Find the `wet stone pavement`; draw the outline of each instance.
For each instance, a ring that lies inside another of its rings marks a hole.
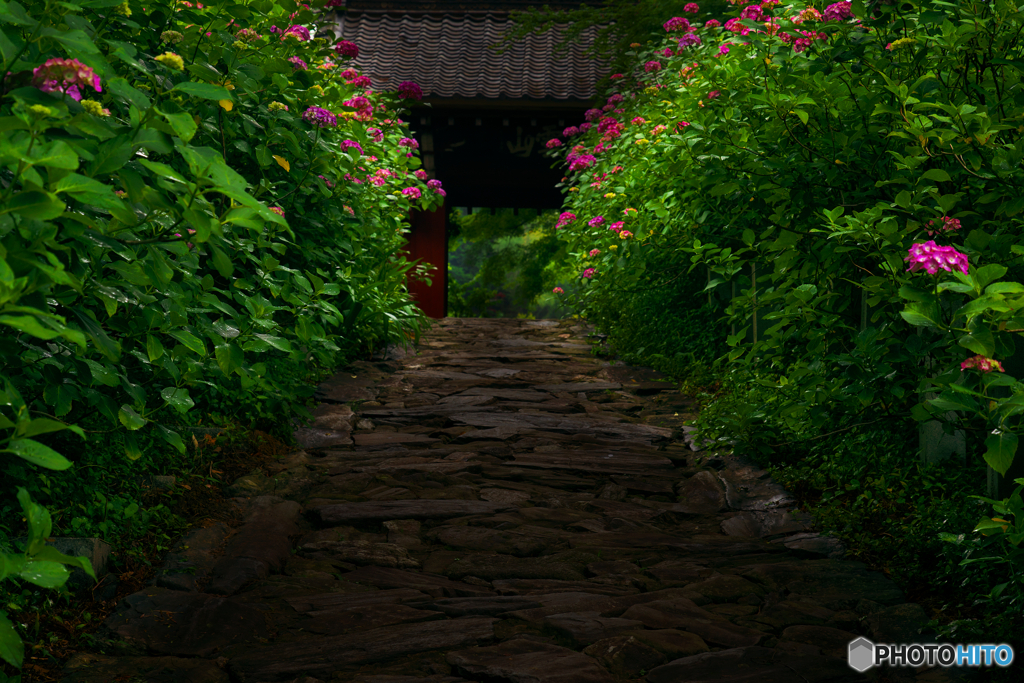
[[[416,350],[393,351],[389,360],[356,363],[320,385],[314,423],[295,432],[303,449],[284,457],[271,469],[241,478],[229,489],[241,525],[217,524],[194,530],[173,549],[151,587],[125,598],[105,624],[107,635],[121,643],[119,656],[80,653],[66,664],[64,681],[79,683],[119,680],[218,683],[350,681],[365,683],[611,683],[615,681],[804,683],[876,680],[854,673],[846,663],[847,643],[862,634],[877,642],[917,642],[927,618],[888,578],[844,558],[841,545],[814,532],[812,522],[764,472],[734,457],[696,450],[682,426],[691,402],[649,370],[613,365],[592,357],[583,326],[574,322],[449,319],[434,325]],[[883,680],[944,681],[944,670],[909,671]]]

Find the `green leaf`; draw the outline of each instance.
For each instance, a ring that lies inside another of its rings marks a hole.
[[[290,343],[287,339],[271,335],[257,333],[255,336],[266,343],[275,348],[282,351],[289,352],[292,350]]]
[[[37,145],[23,160],[35,166],[71,170],[76,170],[79,165],[79,156],[70,145],[61,140],[56,140],[49,144]]]
[[[172,88],[172,92],[178,92],[197,97],[210,100],[233,100],[231,92],[223,86],[200,82],[183,82],[176,85]]]
[[[124,434],[124,442],[126,457],[132,461],[136,461],[142,457],[142,452],[139,446],[138,441],[134,433],[129,432]]]
[[[49,220],[61,215],[65,209],[65,204],[52,194],[38,191],[23,191],[13,196],[0,210],[0,214],[15,213],[30,218],[42,220]]]
[[[904,190],[896,195],[895,202],[899,207],[904,208],[909,208],[911,204],[912,196],[909,191]]]
[[[74,172],[60,179],[53,188],[56,193],[66,193],[83,203],[103,208],[112,209],[124,208],[123,202],[116,196],[112,187],[94,179]]]
[[[100,145],[88,167],[88,175],[92,176],[109,174],[121,169],[134,155],[133,145],[127,136],[122,135],[106,141]]]
[[[229,278],[233,275],[234,266],[230,258],[217,246],[211,245],[210,248],[212,252],[212,261],[215,268],[222,277]]]
[[[117,361],[120,356],[120,348],[119,344],[111,339],[97,322],[91,318],[86,310],[73,306],[70,310],[74,313],[82,326],[85,332],[104,356],[112,361]]]
[[[194,401],[190,398],[188,390],[185,388],[165,387],[161,392],[161,396],[164,400],[167,403],[183,414],[187,413],[194,405]]]
[[[176,339],[193,352],[201,356],[205,356],[207,352],[204,342],[189,332],[182,330],[169,332],[168,334]]]
[[[106,85],[110,92],[126,100],[141,110],[148,110],[151,105],[151,99],[144,93],[131,86],[127,80],[119,77],[109,80]]]
[[[73,566],[81,568],[90,576],[95,579],[95,573],[91,561],[87,558],[83,556],[71,556],[61,553],[52,546],[45,546],[32,555],[32,560],[45,560]]]
[[[802,123],[806,125],[808,123],[809,117],[807,112],[802,110],[797,109],[792,112],[799,118]]]
[[[147,335],[146,346],[148,358],[152,362],[158,360],[166,352],[162,344],[158,338],[152,335]]]
[[[44,401],[49,405],[54,406],[54,414],[59,417],[66,415],[70,412],[75,399],[80,397],[74,385],[62,382],[45,386],[43,394]]]
[[[988,450],[983,456],[991,468],[1004,476],[1012,464],[1018,444],[1018,436],[1011,431],[1001,431],[986,438],[985,443]]]
[[[139,415],[131,405],[123,404],[118,413],[118,419],[126,428],[133,431],[142,428],[146,423],[146,419]]]
[[[995,353],[995,340],[991,331],[987,329],[980,329],[971,334],[965,335],[958,340],[959,345],[972,351],[977,354],[990,358]]]
[[[78,29],[65,31],[55,28],[47,27],[41,30],[41,34],[52,38],[60,43],[72,53],[98,54],[99,50],[90,38],[86,35],[84,31]]]
[[[31,439],[24,438],[12,440],[6,449],[0,452],[13,454],[33,464],[52,470],[64,470],[70,468],[72,463],[51,448]]]
[[[29,561],[19,574],[19,578],[44,588],[55,588],[65,585],[70,573],[63,564],[45,560],[43,561]]]
[[[949,174],[945,171],[941,169],[930,169],[921,174],[921,179],[926,179],[941,182],[948,182],[952,180]]]
[[[181,437],[178,433],[160,425],[157,426],[158,431],[165,440],[183,455],[186,451],[186,447]]]
[[[61,336],[62,332],[45,326],[42,323],[39,319],[33,316],[22,316],[0,315],[0,325],[5,325],[20,330],[40,339],[48,340]]]
[[[244,359],[244,352],[235,344],[226,341],[226,343],[215,346],[215,354],[218,365],[225,375],[229,375],[243,366]]]
[[[195,134],[197,130],[197,126],[191,114],[185,112],[179,113],[168,113],[163,111],[159,111],[175,133],[182,141],[189,142]]]
[[[999,283],[994,283],[985,288],[985,294],[1015,294],[1024,293],[1024,284],[1016,282],[997,282]]]
[[[19,433],[18,436],[24,438],[28,438],[42,434],[50,433],[58,431],[62,431],[69,428],[67,424],[47,418],[35,418],[30,421],[24,431]],[[77,432],[81,433],[80,428]]]
[[[187,182],[184,177],[171,167],[165,164],[157,162],[153,162],[148,160],[139,160],[140,164],[151,171],[159,177],[169,179],[184,184]]]
[[[24,658],[24,645],[18,633],[4,611],[0,610],[0,657],[9,664],[17,668],[21,668]]]

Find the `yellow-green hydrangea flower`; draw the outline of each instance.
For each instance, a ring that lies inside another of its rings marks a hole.
[[[182,71],[184,67],[183,59],[178,55],[171,52],[167,52],[155,57],[154,59],[171,69],[177,71]]]

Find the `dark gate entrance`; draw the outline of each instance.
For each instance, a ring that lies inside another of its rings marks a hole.
[[[521,40],[500,54],[492,48],[512,26],[508,13],[536,3],[523,0],[466,3],[449,0],[395,0],[388,2],[351,0],[337,18],[341,37],[356,43],[361,52],[354,65],[372,79],[373,89],[392,90],[402,81],[415,81],[424,91],[423,103],[413,110],[410,125],[419,142],[425,170],[444,184],[447,207],[558,209],[563,197],[557,185],[563,174],[544,153],[547,140],[560,135],[564,127],[581,122],[601,73],[601,65],[585,57],[582,45],[557,55],[554,50],[563,28]],[[432,317],[444,317],[447,297],[447,266],[446,209],[438,215],[414,215],[407,253],[438,268],[430,287],[410,281],[410,289],[423,311]],[[580,0],[547,0],[543,5],[579,7]]]

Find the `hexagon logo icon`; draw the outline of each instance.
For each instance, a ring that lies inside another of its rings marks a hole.
[[[861,637],[849,643],[848,650],[848,663],[850,667],[859,672],[863,672],[872,667],[874,663],[874,643],[862,637]]]

